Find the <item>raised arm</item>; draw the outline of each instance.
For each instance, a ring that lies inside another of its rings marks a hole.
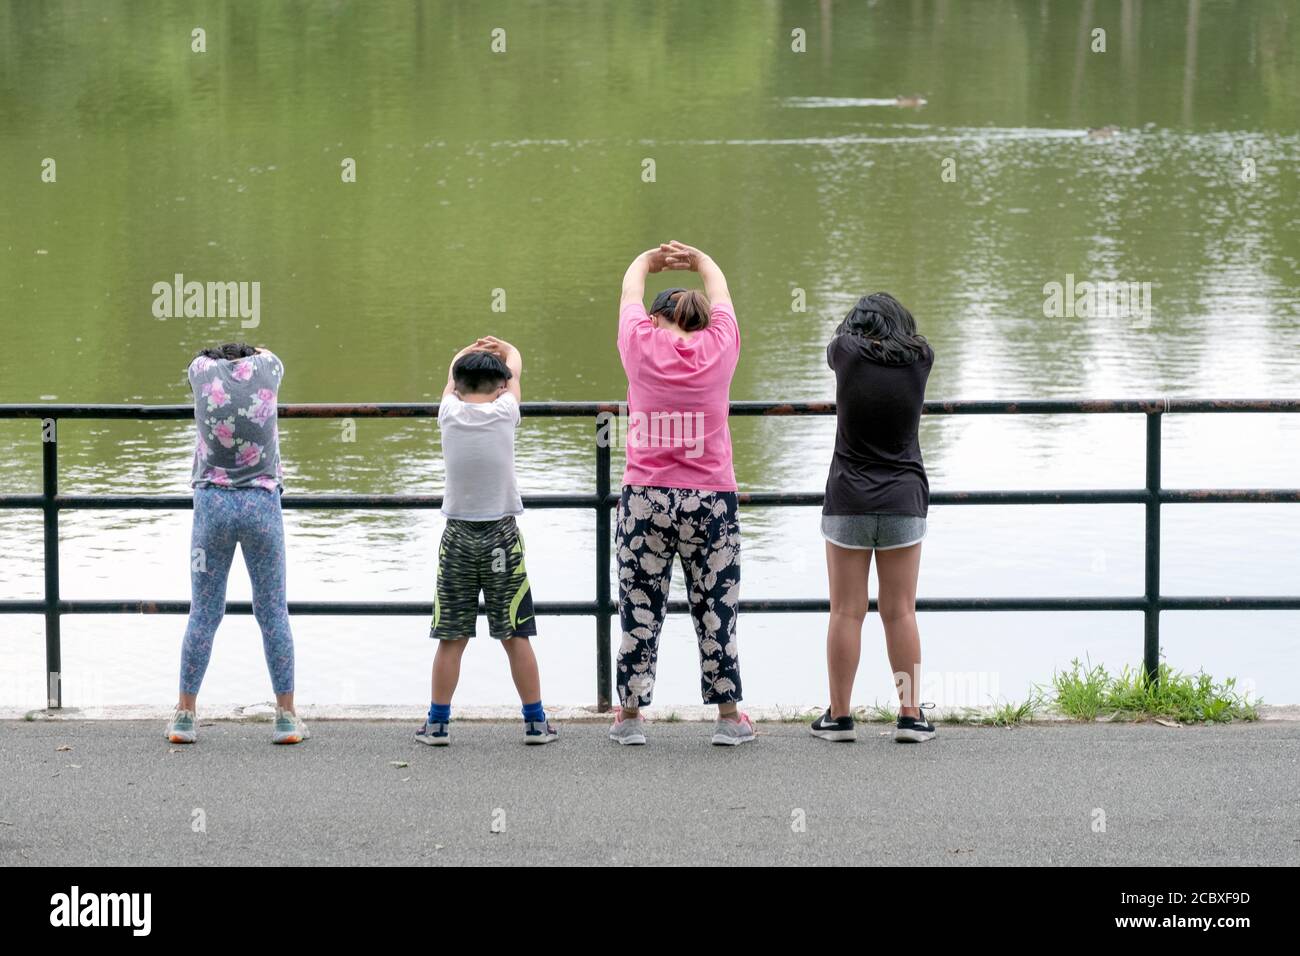
[[[643,302],[644,298],[646,275],[669,268],[664,246],[659,246],[641,253],[631,262],[624,275],[619,309],[630,303]]]
[[[706,295],[712,305],[731,304],[731,298],[724,274],[711,257],[697,248],[674,240],[659,247],[666,260],[666,269],[688,269],[699,274],[704,285]]]

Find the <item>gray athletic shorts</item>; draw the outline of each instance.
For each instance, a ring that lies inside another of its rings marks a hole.
[[[850,549],[888,550],[915,545],[922,541],[926,533],[926,518],[899,514],[864,514],[860,515],[823,515],[821,521],[821,533],[825,539],[838,546]]]

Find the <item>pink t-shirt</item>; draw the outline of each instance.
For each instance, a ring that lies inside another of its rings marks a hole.
[[[737,491],[728,422],[730,385],[738,360],[740,345],[737,319],[730,303],[716,303],[711,306],[709,326],[685,339],[667,329],[654,328],[642,302],[626,304],[620,311],[618,347],[628,380],[624,484],[720,491]]]

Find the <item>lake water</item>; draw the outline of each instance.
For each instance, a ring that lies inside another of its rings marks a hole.
[[[863,292],[886,289],[910,306],[937,351],[929,398],[1294,397],[1300,393],[1299,17],[1293,3],[1006,2],[319,5],[207,3],[161,8],[121,2],[0,5],[0,317],[0,402],[188,402],[183,370],[198,347],[249,336],[286,360],[283,402],[437,400],[452,352],[484,332],[504,336],[524,352],[526,400],[618,400],[626,386],[613,341],[620,276],[633,254],[673,237],[704,247],[726,269],[744,332],[733,399],[827,399],[833,392],[823,346],[847,307]],[[923,596],[1140,594],[1143,574],[1141,506],[934,507],[919,588]],[[934,489],[1140,487],[1144,476],[1142,416],[927,418],[921,438]],[[952,707],[1015,699],[1078,656],[1116,668],[1141,660],[1140,614],[922,614],[928,697]],[[431,512],[288,512],[290,598],[431,600],[439,518]],[[1180,505],[1164,509],[1163,589],[1170,594],[1294,594],[1300,506]],[[426,702],[432,649],[424,618],[297,618],[298,700],[314,704]],[[286,422],[281,432],[288,493],[441,491],[442,465],[432,421],[359,421],[351,444],[335,422]],[[188,597],[188,512],[64,512],[64,598]],[[63,619],[65,705],[166,704],[174,699],[182,617],[73,615]],[[1300,614],[1289,612],[1165,613],[1164,654],[1175,667],[1237,677],[1270,703],[1300,702]],[[1167,487],[1297,487],[1300,415],[1218,415],[1165,420]],[[181,423],[67,422],[60,431],[61,487],[69,493],[183,494],[193,437]],[[745,615],[740,627],[746,700],[755,705],[825,704],[824,615]],[[827,593],[816,507],[743,512],[745,596],[821,597]],[[733,420],[737,477],[748,490],[820,490],[831,451],[832,421]],[[533,510],[522,519],[538,600],[590,599],[595,571],[591,514]],[[519,479],[525,493],[591,489],[594,460],[589,422],[527,420],[518,433]],[[547,701],[577,705],[595,700],[594,625],[589,618],[544,618],[537,642]],[[152,285],[186,279],[260,282],[260,326],[244,332],[236,319],[154,318]],[[265,701],[271,695],[251,617],[224,623],[202,695],[208,703]],[[0,615],[0,707],[44,704],[41,619]],[[1046,317],[1044,285],[1074,280],[1151,283],[1149,316]],[[0,510],[0,600],[41,596],[39,513]],[[656,705],[699,703],[693,632],[683,615],[666,627]],[[0,421],[0,484],[9,494],[39,490],[38,423]],[[499,704],[515,699],[501,652],[480,646],[466,658],[458,704]],[[857,702],[892,698],[878,620],[869,620]],[[230,599],[248,599],[248,582],[237,564]],[[506,53],[490,51],[492,29],[505,29]],[[1090,52],[1094,27],[1106,30],[1106,52]],[[790,51],[793,30],[806,31],[807,53]],[[916,93],[927,105],[902,109],[894,97]],[[56,160],[57,182],[41,181],[43,159]],[[195,27],[206,30],[206,53],[190,50]],[[356,161],[356,183],[340,181],[345,158]]]

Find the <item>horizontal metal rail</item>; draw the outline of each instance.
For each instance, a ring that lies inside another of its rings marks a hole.
[[[929,498],[932,505],[1135,504],[1143,504],[1156,500],[1164,504],[1197,503],[1300,503],[1300,489],[1214,489],[1162,490],[1153,496],[1144,489],[1082,489],[1049,491],[995,490],[968,492],[933,492]],[[425,510],[441,508],[441,495],[374,495],[320,494],[316,495],[283,495],[280,506],[287,510]],[[190,495],[57,495],[54,501],[61,510],[186,510],[193,507]],[[740,504],[758,507],[781,506],[822,506],[824,492],[751,492],[738,494]],[[567,494],[537,494],[521,496],[526,508],[579,510],[596,508],[601,502],[595,495]],[[40,509],[46,500],[40,495],[0,495],[0,509]],[[610,494],[605,497],[606,507],[616,506],[619,495]]]
[[[1147,607],[1143,596],[1123,597],[1066,596],[1037,598],[1015,597],[976,597],[918,598],[917,610],[933,612],[1005,611],[1141,611]],[[292,615],[315,616],[431,616],[433,604],[417,602],[371,601],[290,601],[287,608]],[[1258,595],[1254,596],[1164,596],[1156,603],[1160,610],[1300,610],[1300,597]],[[60,614],[189,614],[189,602],[181,599],[150,600],[138,599],[62,599],[57,606]],[[738,605],[741,612],[772,613],[828,612],[828,599],[742,599]],[[594,601],[542,601],[535,604],[537,614],[555,616],[589,616],[598,613],[599,605]],[[5,601],[9,613],[40,614],[46,609],[43,599]],[[227,602],[226,613],[252,614],[251,602]],[[686,612],[689,607],[685,601],[668,601],[670,612]],[[876,600],[871,600],[870,609],[877,610]]]
[[[932,401],[924,403],[923,415],[1046,415],[1077,414],[1248,413],[1288,413],[1300,411],[1300,399],[1235,399],[1219,400],[1154,398],[1106,400],[986,400]],[[194,418],[193,405],[73,404],[0,404],[0,419],[180,420]],[[298,419],[437,417],[438,403],[297,403],[278,406],[280,418]],[[732,401],[730,411],[733,416],[782,416],[835,415],[834,401],[776,402]],[[624,405],[618,402],[523,402],[520,409],[524,417],[591,418],[604,413],[617,414]]]
[[[1055,597],[943,597],[918,599],[917,610],[933,612],[1004,611],[1141,611],[1145,617],[1144,668],[1150,680],[1158,675],[1160,611],[1300,610],[1300,595],[1172,596],[1160,593],[1160,510],[1163,505],[1202,503],[1300,503],[1300,489],[1166,489],[1161,487],[1161,425],[1165,414],[1292,413],[1300,411],[1300,399],[1247,399],[1217,400],[1159,399],[926,402],[925,415],[1011,415],[1142,414],[1146,420],[1146,484],[1136,489],[997,490],[933,492],[930,501],[937,505],[1143,505],[1145,516],[1145,583],[1142,595]],[[0,419],[39,420],[42,424],[42,491],[38,494],[0,494],[0,508],[42,511],[46,593],[41,599],[0,600],[0,614],[43,614],[50,708],[62,706],[60,618],[65,614],[187,614],[189,601],[134,599],[85,600],[60,597],[58,514],[65,510],[181,510],[193,507],[190,495],[72,495],[58,493],[57,421],[66,420],[189,420],[194,413],[191,405],[39,405],[0,405]],[[610,513],[619,498],[613,490],[607,419],[625,410],[619,402],[529,402],[520,406],[524,417],[596,419],[596,485],[594,492],[524,495],[528,508],[593,510],[597,518],[595,600],[537,602],[536,612],[543,615],[596,617],[597,704],[607,710],[612,702],[611,617],[617,610],[609,588],[612,535]],[[284,509],[414,510],[440,508],[443,496],[420,494],[291,494],[281,498]],[[283,404],[277,412],[284,419],[388,418],[437,417],[437,403]],[[387,616],[432,614],[430,603],[386,601],[290,601],[289,612],[296,615]],[[732,416],[834,416],[834,402],[732,402]],[[742,599],[738,608],[745,613],[826,613],[830,602],[819,598]],[[741,492],[740,504],[753,507],[821,506],[821,491]],[[228,602],[228,613],[252,614],[250,602]],[[686,602],[670,601],[667,608],[676,614],[687,610]]]

